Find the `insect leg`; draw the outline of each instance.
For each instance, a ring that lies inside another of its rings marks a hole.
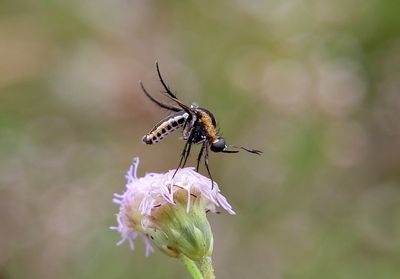
[[[188,155],[187,149],[190,147],[191,144],[188,140],[185,144],[184,148],[181,155],[180,161],[177,168],[176,169],[172,177],[172,178],[176,175],[177,171],[181,168],[183,160],[185,160],[185,162],[186,162]]]
[[[212,190],[214,186],[213,183],[214,182],[210,171],[209,168],[208,156],[209,156],[208,148],[208,144],[206,142],[205,147],[205,164],[207,171],[212,183],[212,188],[211,188]]]
[[[187,140],[186,141],[184,148],[182,152],[180,161],[178,166],[174,173],[173,177],[175,176],[179,168],[183,168],[185,165],[188,158],[190,154],[191,146],[193,143],[193,139],[195,135],[195,132],[193,128],[190,130],[190,134]],[[182,163],[183,161],[183,165]]]
[[[162,84],[166,91],[166,95],[167,93],[171,98],[176,99],[177,99],[176,95],[172,93],[167,85],[163,79],[160,71],[158,61],[156,61],[156,67],[158,76]]]
[[[193,128],[190,133],[190,135],[185,144],[184,148],[182,152],[181,157],[179,164],[174,173],[173,177],[175,176],[179,168],[185,167],[184,166],[189,156],[193,139],[194,135],[194,133]],[[183,161],[183,165],[182,163]]]
[[[143,81],[139,81],[140,85],[142,89],[142,90],[147,97],[153,102],[159,106],[165,109],[166,109],[177,112],[183,110],[178,107],[173,106],[168,104],[163,103],[157,100],[153,97],[148,92],[145,88],[142,82]]]
[[[205,145],[208,143],[204,142],[201,147],[200,151],[198,155],[197,162],[196,170],[198,173],[199,167],[199,163],[200,165],[201,158],[203,154],[204,148],[205,150]]]
[[[181,167],[182,169],[186,164],[187,160],[190,154],[192,143],[190,142],[187,149],[185,158]]]
[[[184,104],[177,98],[175,94],[173,94],[167,85],[162,77],[159,67],[158,62],[156,62],[157,73],[161,83],[166,91],[165,93],[168,98],[169,98],[176,103],[185,111],[192,115],[196,114],[195,113],[192,109]]]

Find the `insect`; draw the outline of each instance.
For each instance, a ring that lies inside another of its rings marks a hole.
[[[144,93],[149,99],[160,107],[169,110],[173,113],[160,121],[152,128],[150,132],[143,137],[143,142],[147,144],[154,144],[159,142],[170,133],[183,127],[183,138],[186,142],[184,146],[178,166],[173,176],[177,173],[178,169],[183,168],[186,164],[188,158],[193,144],[200,144],[201,146],[197,159],[196,171],[199,171],[199,165],[204,153],[204,162],[209,176],[212,182],[213,189],[213,179],[209,167],[209,151],[227,153],[237,153],[241,149],[254,154],[261,155],[262,151],[241,146],[229,145],[226,144],[224,138],[220,136],[216,128],[217,124],[214,116],[210,111],[195,104],[188,106],[181,102],[174,93],[172,93],[162,77],[159,67],[158,62],[156,62],[157,73],[161,83],[165,90],[163,94],[171,100],[175,104],[169,104],[159,101],[149,94],[140,80],[140,85]]]

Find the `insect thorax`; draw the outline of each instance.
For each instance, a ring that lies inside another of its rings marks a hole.
[[[188,140],[192,143],[201,143],[207,140],[212,140],[217,137],[217,133],[215,127],[215,119],[211,112],[205,109],[201,108],[195,109],[196,115],[191,121],[185,128],[183,132],[183,136],[184,140]]]

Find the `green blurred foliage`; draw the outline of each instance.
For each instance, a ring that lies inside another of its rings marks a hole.
[[[394,0],[340,1],[283,0],[253,1],[145,1],[133,0],[33,1],[2,1],[0,15],[0,173],[0,278],[189,278],[182,264],[157,252],[145,259],[143,245],[139,240],[133,253],[126,246],[114,247],[120,236],[107,228],[115,224],[116,205],[111,202],[113,193],[124,190],[124,174],[133,156],[141,156],[140,173],[164,171],[176,167],[183,144],[177,133],[156,146],[144,146],[139,139],[166,113],[158,109],[143,96],[137,82],[142,79],[148,90],[157,94],[161,89],[155,73],[154,60],[159,61],[166,80],[185,103],[195,101],[213,111],[227,142],[257,147],[265,152],[261,158],[243,153],[232,155],[211,154],[211,167],[215,178],[238,214],[233,217],[222,214],[211,217],[215,240],[214,259],[217,278],[400,278],[400,31],[399,2]]]

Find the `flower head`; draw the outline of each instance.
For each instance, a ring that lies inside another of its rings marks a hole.
[[[206,212],[216,212],[216,208],[221,206],[230,214],[235,214],[227,200],[220,192],[218,186],[215,182],[213,187],[210,179],[199,174],[192,168],[184,168],[179,170],[174,177],[175,170],[171,170],[166,173],[148,173],[143,177],[137,178],[137,172],[139,158],[134,158],[133,163],[128,170],[126,176],[127,181],[126,190],[123,194],[114,194],[114,202],[120,205],[120,210],[117,216],[117,226],[111,228],[121,233],[122,239],[118,244],[128,241],[132,250],[134,246],[133,240],[140,235],[144,239],[146,246],[146,256],[153,252],[152,243],[169,255],[178,257],[181,253],[193,259],[202,257],[211,254],[213,243],[211,230],[206,217]]]

